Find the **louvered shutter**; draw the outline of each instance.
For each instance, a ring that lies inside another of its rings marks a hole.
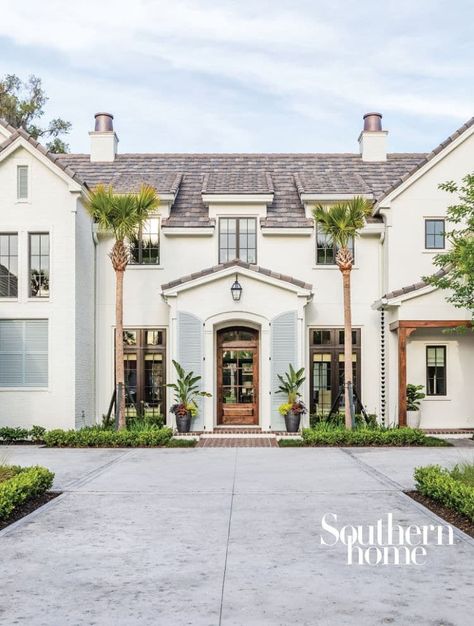
[[[286,401],[286,397],[282,394],[276,394],[279,385],[278,374],[283,375],[288,369],[290,363],[296,368],[297,354],[297,311],[292,311],[281,314],[272,320],[271,345],[271,405],[272,413],[271,418],[272,430],[285,430],[285,426],[284,417],[280,415],[278,409],[279,405]]]
[[[48,386],[48,320],[0,320],[0,387],[33,387],[44,388]]]
[[[186,372],[192,371],[196,375],[203,376],[203,325],[201,320],[192,314],[183,312],[178,312],[177,318],[178,340],[178,361]],[[192,420],[192,430],[202,430],[204,422],[203,407],[203,398],[197,399],[198,412],[198,416]],[[203,389],[204,382],[201,378],[200,385],[200,389]]]

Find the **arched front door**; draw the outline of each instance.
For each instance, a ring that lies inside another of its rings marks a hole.
[[[257,330],[243,327],[233,327],[220,330],[217,334],[217,423],[224,425],[255,425],[259,424],[258,413],[258,395],[259,381],[258,370],[259,356],[258,352],[259,344],[259,334]]]

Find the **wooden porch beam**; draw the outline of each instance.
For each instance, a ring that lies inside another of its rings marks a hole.
[[[469,320],[398,320],[391,323],[389,327],[392,332],[401,328],[445,328],[468,327],[472,327],[472,322]]]

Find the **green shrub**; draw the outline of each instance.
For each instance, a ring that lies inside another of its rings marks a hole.
[[[46,432],[46,428],[34,424],[29,432],[29,436],[31,440],[35,443],[39,443],[44,441],[44,436]]]
[[[322,424],[330,424],[336,426],[345,426],[345,418],[344,413],[336,413],[330,417],[314,414],[310,415],[310,427],[315,428]],[[355,421],[356,427],[365,427],[376,428],[380,427],[377,421],[377,416],[374,414],[369,414],[367,419],[361,414],[355,414]]]
[[[9,443],[21,440],[27,440],[29,435],[29,430],[24,428],[18,427],[10,427],[6,426],[0,428],[0,440]]]
[[[167,446],[167,447],[172,448],[180,448],[195,447],[197,443],[197,439],[179,439],[173,438],[168,441]]]
[[[45,468],[38,466],[27,468],[20,468],[18,472],[12,477],[0,483],[0,519],[3,520],[8,518],[13,512],[18,507],[30,499],[38,497],[50,489],[53,483],[54,474]]]
[[[452,475],[450,471],[439,466],[435,465],[433,466],[419,467],[415,469],[414,476],[417,489],[420,493],[464,515],[474,522],[474,487],[467,484],[455,478],[456,472]]]
[[[305,445],[304,441],[300,439],[294,438],[290,438],[288,439],[280,439],[278,442],[279,447],[301,447]]]
[[[172,437],[172,429],[168,428],[151,428],[147,430],[131,431],[126,430],[114,431],[91,427],[78,430],[69,430],[67,431],[58,429],[47,432],[44,437],[45,444],[50,447],[151,447],[166,446]]]
[[[409,428],[386,428],[380,427],[375,429],[366,427],[358,428],[351,430],[329,424],[321,424],[319,427],[311,429],[304,429],[302,434],[305,444],[311,446],[418,446],[433,445],[431,439],[426,436],[421,430]],[[441,440],[437,440],[437,445],[447,445]]]

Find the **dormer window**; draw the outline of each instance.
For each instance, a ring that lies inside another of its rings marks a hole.
[[[140,227],[135,238],[130,241],[130,264],[137,265],[158,265],[160,262],[160,217],[153,217],[146,220],[142,227]]]
[[[445,219],[431,218],[429,219],[425,219],[425,250],[441,250],[445,248]]]
[[[316,223],[316,265],[336,265],[336,256],[339,248],[334,244],[329,236],[321,231]],[[354,239],[351,238],[348,243],[348,247],[354,259]]]
[[[234,259],[238,259],[251,264],[255,264],[257,259],[256,240],[256,218],[236,218],[219,218],[219,263],[225,263]]]
[[[26,165],[17,165],[17,201],[27,201],[29,197],[29,167]]]

